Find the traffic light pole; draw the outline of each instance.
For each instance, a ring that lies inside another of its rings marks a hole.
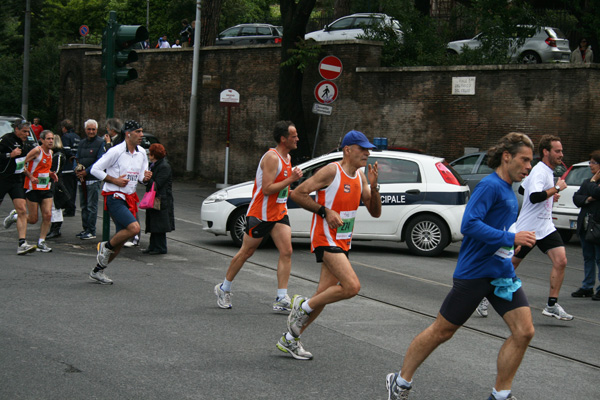
[[[138,60],[137,54],[132,48],[133,45],[147,39],[149,34],[145,27],[138,25],[122,25],[117,22],[115,11],[110,11],[108,23],[103,32],[102,51],[102,61],[101,76],[107,81],[107,98],[106,119],[114,118],[114,103],[115,91],[117,84],[123,84],[138,77],[137,71],[132,68],[128,68],[127,64]],[[103,214],[103,233],[102,237],[103,241],[109,240],[110,232],[110,218],[106,209]]]
[[[105,62],[104,68],[105,78],[107,82],[106,115],[106,119],[113,118],[114,116],[114,100],[116,84],[114,78],[114,69],[115,43],[114,39],[116,24],[116,11],[111,11],[109,15],[109,20],[105,32],[106,43],[103,50],[106,50],[106,54],[103,54]],[[103,206],[103,226],[102,241],[108,241],[110,238],[110,216],[107,210]]]

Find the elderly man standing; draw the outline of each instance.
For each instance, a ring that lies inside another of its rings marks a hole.
[[[114,222],[116,227],[116,233],[110,240],[98,243],[97,266],[90,272],[90,279],[95,280],[102,284],[113,284],[112,280],[105,275],[104,270],[108,265],[118,254],[126,241],[130,238],[140,233],[140,225],[136,218],[138,198],[136,191],[137,182],[146,183],[152,176],[152,172],[148,170],[148,160],[145,151],[140,145],[143,135],[143,130],[139,123],[133,120],[128,120],[124,125],[125,141],[113,147],[97,162],[92,167],[92,174],[105,182],[102,193],[105,199],[105,206]]]
[[[97,135],[98,124],[95,120],[91,119],[85,122],[84,126],[86,135],[86,139],[80,141],[77,154],[78,164],[76,168],[76,175],[79,180],[80,194],[80,203],[83,231],[76,236],[83,240],[88,240],[96,238],[96,226],[99,194],[101,183],[91,172],[92,166],[102,157],[105,152],[104,147],[104,140]]]

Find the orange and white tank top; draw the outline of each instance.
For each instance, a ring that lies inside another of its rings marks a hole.
[[[341,217],[343,221],[343,225],[336,229],[330,228],[325,219],[314,213],[311,228],[311,252],[317,247],[326,246],[334,246],[339,247],[346,251],[350,249],[353,230],[357,210],[360,204],[362,193],[362,181],[358,169],[353,177],[346,174],[346,173],[338,162],[334,162],[337,171],[334,179],[328,187],[318,191],[316,201],[327,208],[336,211]]]
[[[259,163],[256,174],[252,195],[252,199],[248,209],[247,216],[251,216],[257,218],[262,221],[280,221],[287,213],[287,202],[289,191],[289,185],[276,194],[265,196],[262,189],[263,172],[261,166],[264,157],[270,152],[274,152],[278,157],[278,164],[276,177],[274,183],[282,181],[288,178],[292,172],[291,161],[282,157],[273,147],[268,152],[264,154]]]
[[[50,153],[45,153],[40,145],[40,151],[37,157],[29,162],[26,168],[33,176],[38,178],[38,183],[34,185],[27,175],[25,178],[24,185],[25,190],[50,190],[50,178],[49,174],[51,169],[52,161],[52,157]]]

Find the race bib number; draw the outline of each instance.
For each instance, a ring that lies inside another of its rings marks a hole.
[[[495,255],[505,259],[507,258],[511,258],[514,254],[514,244],[513,246],[507,247],[502,247],[498,249],[495,253]],[[512,223],[514,224],[509,228],[508,232],[515,233],[516,233],[516,223]]]
[[[137,185],[139,174],[138,172],[128,172],[126,175],[126,179],[129,181],[127,185],[129,187],[135,189]]]
[[[277,203],[286,203],[287,201],[289,189],[289,187],[286,187],[280,191],[277,198]]]
[[[344,211],[340,213],[343,223],[338,229],[337,227],[336,236],[336,240],[346,240],[351,239],[356,215],[356,211]]]
[[[40,173],[37,178],[38,178],[37,189],[47,189],[50,181],[49,174],[47,173]]]
[[[15,173],[16,174],[20,174],[24,171],[25,163],[25,158],[27,157],[19,157],[15,159],[16,164]]]

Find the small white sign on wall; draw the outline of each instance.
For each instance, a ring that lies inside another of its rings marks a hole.
[[[452,95],[475,95],[476,77],[452,77]]]

